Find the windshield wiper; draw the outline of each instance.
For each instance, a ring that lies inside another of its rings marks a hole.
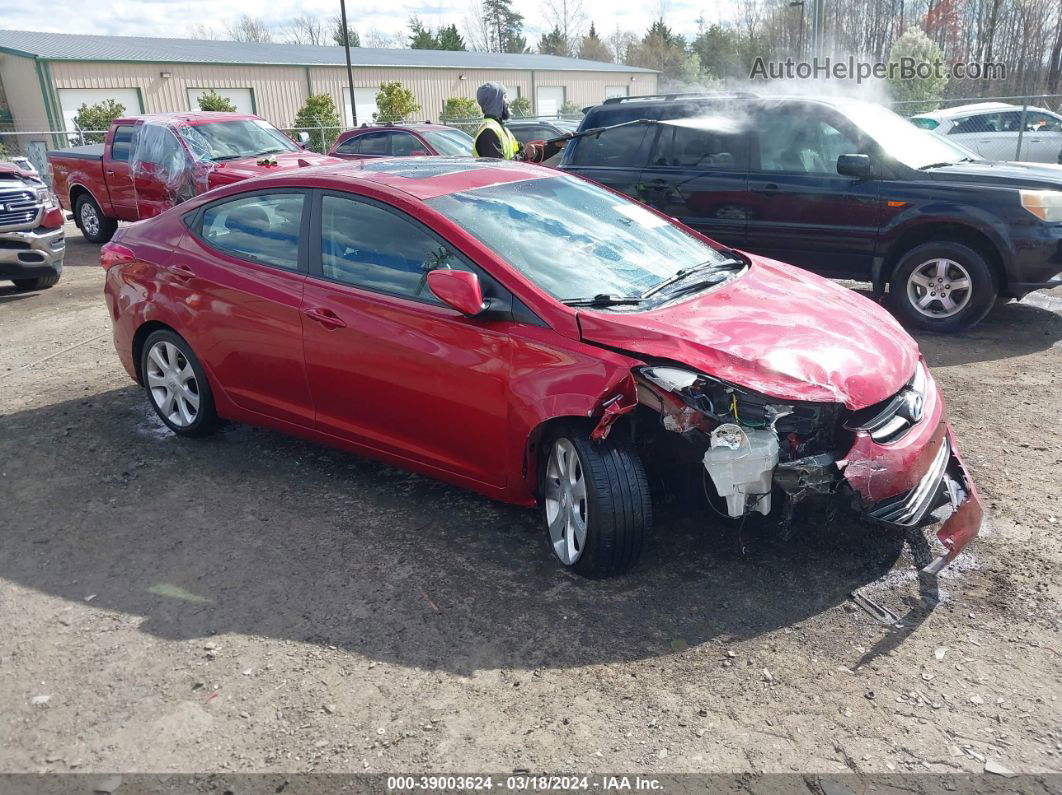
[[[926,170],[954,165],[955,165],[955,162],[948,161],[936,163],[928,164],[918,167],[918,170]]]
[[[708,271],[727,266],[744,265],[742,261],[736,258],[729,258],[721,261],[706,261],[695,266],[681,269],[674,274],[643,293],[641,298],[647,298],[680,281],[693,274]]]
[[[589,298],[583,298],[567,299],[562,301],[563,304],[570,306],[603,307],[621,305],[633,305],[643,302],[644,298],[637,296],[617,296],[606,294],[599,294]]]
[[[256,153],[257,154],[252,155],[248,155],[248,157],[259,157],[271,154],[280,153],[290,151],[283,148],[275,148]]]

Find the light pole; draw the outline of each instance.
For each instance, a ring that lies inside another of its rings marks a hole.
[[[805,0],[793,0],[789,4],[790,7],[800,7],[800,22],[799,35],[798,56],[802,61],[804,57],[804,39],[805,17]]]
[[[345,0],[340,0],[341,12],[341,21],[343,28],[343,38],[348,79],[348,86],[351,106],[352,124],[352,128],[357,126],[356,106],[353,83],[350,48],[350,37],[345,4]]]

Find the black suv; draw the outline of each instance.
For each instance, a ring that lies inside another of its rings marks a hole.
[[[878,296],[888,293],[895,312],[909,325],[947,333],[968,328],[987,314],[997,295],[1020,297],[1035,289],[1062,286],[1062,167],[989,161],[914,126],[881,105],[857,101],[760,97],[752,94],[672,95],[610,99],[587,111],[579,131],[629,124],[575,139],[566,148],[559,167],[631,195],[727,245],[795,264],[827,276],[871,281]]]

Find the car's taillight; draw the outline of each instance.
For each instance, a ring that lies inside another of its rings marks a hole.
[[[134,253],[130,248],[114,242],[109,242],[102,247],[100,253],[100,262],[102,267],[106,270],[117,264],[128,263],[135,261],[135,257]]]
[[[64,215],[62,209],[57,206],[45,211],[41,222],[41,226],[48,229],[61,228],[64,223]]]

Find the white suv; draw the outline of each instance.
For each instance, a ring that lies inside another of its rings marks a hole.
[[[933,131],[991,160],[1017,160],[1031,162],[1062,163],[1062,116],[1050,110],[1031,106],[1025,109],[1024,131],[1021,135],[1021,148],[1018,154],[1018,140],[1022,125],[1022,106],[996,102],[987,102],[953,107],[914,116],[911,120],[916,126]]]

